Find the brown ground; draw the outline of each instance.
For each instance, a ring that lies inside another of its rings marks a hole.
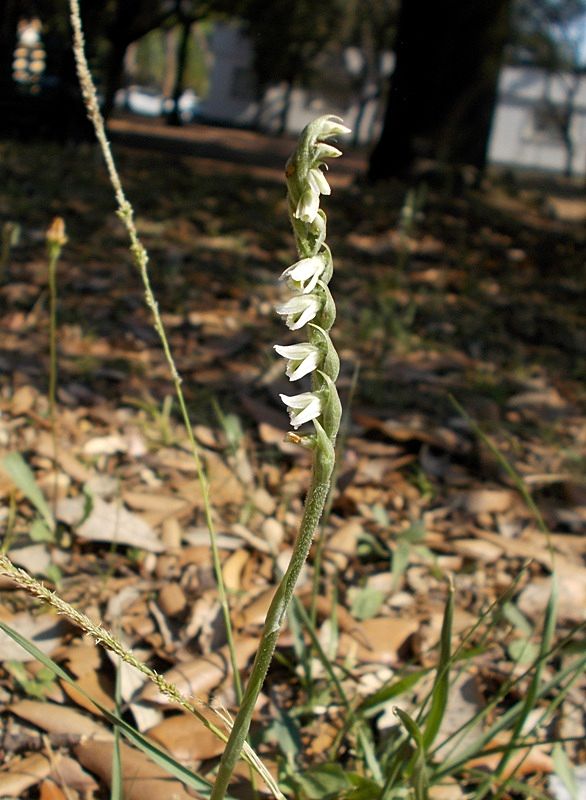
[[[399,216],[407,186],[362,186],[363,156],[350,154],[331,166],[333,196],[325,199],[336,272],[332,286],[339,309],[334,337],[342,357],[340,389],[348,418],[328,525],[317,621],[323,646],[349,670],[343,682],[353,696],[367,696],[406,668],[433,665],[449,574],[455,576],[457,636],[468,627],[531,558],[514,594],[513,605],[526,622],[500,626],[493,645],[469,666],[474,699],[454,688],[456,713],[475,713],[511,671],[518,640],[539,635],[552,561],[545,537],[503,464],[480,437],[476,422],[523,480],[549,528],[561,584],[559,636],[584,619],[586,501],[584,231],[579,223],[557,218],[551,193],[496,182],[454,200],[428,186],[413,230],[400,233]],[[4,145],[0,217],[22,226],[0,292],[0,455],[21,452],[50,503],[57,485],[59,532],[47,542],[30,501],[0,472],[1,521],[12,560],[57,586],[61,595],[119,632],[129,646],[160,671],[178,670],[184,692],[234,705],[198,487],[184,434],[171,399],[172,389],[98,155],[92,149]],[[295,534],[308,477],[307,457],[283,439],[288,423],[277,393],[290,391],[271,345],[295,340],[274,316],[278,273],[294,258],[280,173],[292,143],[241,131],[195,126],[170,139],[167,127],[121,119],[111,124],[116,155],[151,261],[153,280],[210,480],[239,655],[245,675],[275,579],[274,561],[283,566]],[[5,767],[0,773],[0,796],[105,797],[113,746],[94,706],[11,649],[5,649],[0,677]],[[343,713],[320,665],[312,661],[312,681],[295,663],[293,633],[286,630],[257,715],[262,750],[271,764],[278,760],[276,706],[299,725],[304,747],[296,768],[329,760],[353,763],[351,742],[330,750]],[[0,618],[38,639],[89,693],[114,708],[113,665],[72,628],[51,618],[2,578]],[[212,765],[219,746],[166,707],[147,684],[124,683],[121,701],[131,720],[203,774]],[[54,214],[65,218],[69,240],[59,265],[59,456],[54,470],[47,401],[48,305],[44,232]],[[578,686],[563,706],[562,736],[583,736]],[[540,785],[552,765],[548,748],[540,760],[528,760],[526,780]],[[372,723],[380,740],[395,721],[389,709]],[[160,779],[150,776],[148,797],[169,796]],[[300,598],[309,603],[312,565],[300,585]],[[397,702],[407,709],[418,703],[413,691]],[[453,395],[473,421],[456,410]]]

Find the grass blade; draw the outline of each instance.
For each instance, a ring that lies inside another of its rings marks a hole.
[[[399,718],[413,741],[415,748],[414,756],[412,760],[411,777],[412,788],[414,789],[415,800],[427,800],[428,796],[428,782],[425,758],[426,749],[425,745],[424,736],[416,722],[404,711],[397,707],[393,711]]]
[[[509,747],[504,753],[495,771],[496,778],[502,776],[505,768],[513,752],[513,748],[521,734],[529,714],[535,706],[537,701],[542,671],[548,653],[549,653],[555,632],[557,613],[557,600],[558,594],[557,579],[554,573],[552,577],[552,585],[551,592],[546,609],[542,636],[540,644],[539,656],[536,660],[533,675],[509,742]],[[507,781],[505,781],[501,788],[499,795],[504,791]]]
[[[63,668],[43,653],[34,645],[5,623],[0,620],[0,629],[21,646],[32,656],[50,670],[58,677],[72,686],[95,705],[111,725],[115,726],[146,755],[156,763],[187,786],[207,797],[211,792],[211,784],[199,775],[190,771],[154,744],[118,715],[104,707],[101,703],[80,687],[67,673]]]
[[[0,466],[4,472],[8,475],[17,487],[26,497],[36,509],[51,531],[55,531],[55,520],[50,508],[45,498],[36,481],[34,474],[20,453],[16,452],[12,452],[3,457],[0,461]]]
[[[451,642],[454,608],[454,583],[450,580],[448,593],[440,637],[440,652],[436,676],[431,693],[431,706],[426,719],[423,735],[423,745],[426,751],[430,748],[439,731],[446,709],[449,692],[449,675],[451,659]]]

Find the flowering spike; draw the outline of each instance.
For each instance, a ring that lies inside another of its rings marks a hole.
[[[309,124],[302,132],[298,146],[287,162],[286,172],[290,215],[300,258],[283,272],[281,277],[294,294],[275,309],[283,317],[290,330],[299,330],[309,323],[311,327],[309,341],[295,345],[275,345],[276,352],[287,360],[286,375],[292,381],[296,381],[311,373],[314,391],[292,396],[281,395],[281,399],[288,407],[294,429],[306,422],[313,421],[317,431],[316,452],[322,449],[320,444],[325,436],[333,447],[340,419],[340,404],[334,383],[339,371],[339,359],[328,333],[335,319],[335,305],[328,287],[333,271],[333,262],[330,249],[325,242],[327,222],[325,213],[320,208],[320,197],[332,193],[324,171],[328,169],[325,159],[341,156],[341,152],[327,140],[350,132],[339,117],[326,115]]]

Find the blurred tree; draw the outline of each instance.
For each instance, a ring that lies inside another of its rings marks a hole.
[[[542,116],[542,124],[555,132],[565,150],[565,176],[572,176],[575,146],[573,126],[576,100],[581,81],[585,74],[584,44],[586,40],[586,0],[516,0],[513,9],[513,34],[507,59],[514,64],[535,66],[544,69],[549,78],[542,106],[538,111]]]
[[[410,176],[418,156],[427,157],[447,166],[470,164],[480,169],[485,166],[486,150],[504,47],[509,34],[511,0],[483,0],[477,3],[466,0],[447,0],[442,3],[429,3],[425,0],[403,0],[399,16],[395,53],[396,65],[392,77],[381,137],[370,157],[369,174],[370,179]]]
[[[103,82],[103,91],[104,95],[103,110],[107,118],[113,109],[115,94],[122,81],[126,53],[130,44],[140,39],[151,31],[160,27],[174,16],[182,2],[173,0],[109,0],[105,9],[106,22],[104,28],[105,37],[108,43],[108,51],[104,59]]]
[[[350,75],[353,93],[358,99],[358,111],[353,123],[354,145],[358,143],[363,117],[369,102],[381,97],[385,81],[391,68],[389,58],[394,44],[399,7],[399,0],[347,0],[344,12],[343,32],[342,34],[346,67]]]
[[[246,23],[252,38],[255,55],[255,68],[258,80],[259,95],[268,85],[282,82],[286,84],[286,90],[278,130],[282,133],[285,128],[291,93],[295,83],[310,81],[318,62],[318,57],[325,46],[339,31],[343,16],[344,5],[343,0],[322,0],[318,3],[313,0],[244,0],[236,4],[238,13]]]

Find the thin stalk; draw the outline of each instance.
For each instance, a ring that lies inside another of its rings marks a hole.
[[[333,460],[323,469],[321,454],[316,450],[314,456],[313,475],[305,506],[299,533],[289,565],[276,591],[266,616],[260,644],[238,714],[235,719],[229,739],[221,759],[217,777],[209,800],[223,800],[234,769],[249,730],[252,715],[271,662],[281,628],[301,570],[307,558],[328,495],[333,467]]]
[[[63,219],[56,217],[46,233],[48,258],[48,277],[50,304],[49,313],[50,321],[49,344],[49,380],[48,391],[49,415],[52,443],[52,452],[54,475],[52,497],[53,513],[54,517],[57,499],[57,474],[58,452],[57,417],[57,404],[56,400],[57,380],[57,282],[56,274],[57,265],[62,249],[67,241]]]
[[[106,134],[104,121],[100,110],[95,87],[85,54],[83,33],[78,0],[69,0],[73,32],[74,50],[78,75],[86,107],[102,152],[118,206],[118,215],[126,228],[130,241],[130,250],[144,286],[146,303],[152,314],[154,328],[159,337],[167,364],[170,371],[183,422],[187,435],[203,499],[205,520],[209,532],[213,567],[226,633],[236,695],[239,700],[242,696],[242,688],[238,667],[228,602],[223,577],[215,525],[213,519],[208,485],[190,420],[182,388],[182,379],[177,370],[166,332],[151,285],[148,267],[149,256],[139,237],[134,220],[134,210],[125,195]]]

